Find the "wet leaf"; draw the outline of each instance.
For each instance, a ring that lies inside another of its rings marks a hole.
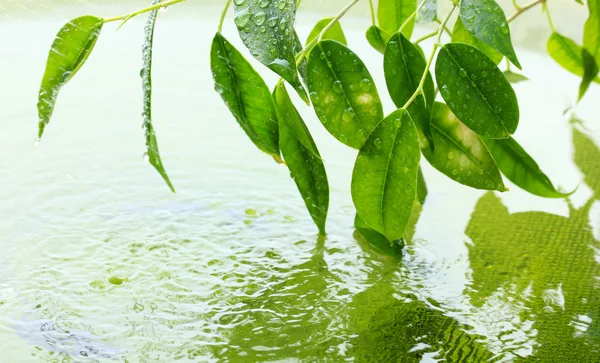
[[[143,126],[145,134],[147,151],[146,152],[149,162],[159,173],[172,191],[176,192],[165,170],[160,156],[157,139],[152,121],[152,73],[153,43],[155,25],[158,11],[158,10],[151,11],[145,27],[145,39],[143,47],[143,67],[141,73],[143,89]],[[153,4],[158,3],[158,0],[154,0]]]
[[[391,36],[378,27],[373,25],[367,29],[366,36],[367,40],[372,47],[376,50],[383,54],[385,51],[386,46]]]
[[[600,64],[600,0],[588,0],[587,3],[589,11],[589,16],[584,25],[583,46],[594,58],[597,64]]]
[[[361,147],[368,135],[383,118],[383,112],[381,102],[375,85],[372,78],[365,65],[356,54],[342,44],[331,40],[325,40],[318,43],[312,51],[309,60],[307,68],[308,87],[315,111],[320,120],[327,130],[342,143],[357,149]]]
[[[391,242],[383,235],[369,228],[363,220],[356,213],[354,224],[357,233],[354,234],[355,237],[359,237],[361,241],[368,245],[369,249],[373,251],[386,256],[397,257],[401,257],[403,245],[400,240]]]
[[[403,108],[388,115],[372,132],[360,150],[355,164],[352,178],[351,189],[354,204],[361,219],[372,229],[384,235],[391,241],[401,238],[406,230],[417,194],[417,177],[419,165],[419,144],[417,131],[408,113]]]
[[[503,72],[503,73],[505,77],[509,82],[514,84],[517,83],[529,80],[527,77],[521,74],[513,72],[509,70],[507,70]]]
[[[460,18],[466,29],[476,37],[506,56],[514,65],[521,69],[521,66],[518,60],[512,44],[510,33],[510,29],[503,10],[495,0],[462,0],[460,3]]]
[[[584,73],[580,85],[578,97],[579,102],[583,97],[587,91],[590,85],[598,75],[599,69],[595,59],[593,55],[589,53],[587,49],[583,48],[582,51],[582,61],[584,69]]]
[[[417,89],[426,66],[426,60],[420,52],[418,48],[400,33],[396,33],[390,40],[386,49],[384,56],[384,73],[388,90],[393,101],[398,108],[402,108],[411,97]],[[424,87],[424,96],[418,96],[407,109],[419,132],[422,145],[433,145],[431,137],[430,124],[432,106],[435,98],[433,78],[428,74]]]
[[[39,126],[38,137],[41,137],[47,124],[48,124],[51,118],[59,91],[77,72],[83,65],[92,51],[100,33],[104,23],[103,19],[92,16],[83,16],[72,20],[63,26],[59,31],[51,47],[48,57],[45,71],[40,88],[37,109],[38,107]]]
[[[426,200],[427,194],[428,196],[428,190],[424,176],[422,172],[422,170],[419,166],[417,184],[417,199],[419,203],[424,204]]]
[[[215,84],[215,88],[242,128],[257,147],[264,152],[272,156],[276,161],[280,162],[279,139],[279,129],[275,105],[270,92],[264,81],[245,58],[218,32],[213,39],[211,51],[211,68]]]
[[[316,146],[304,122],[292,103],[283,83],[278,83],[274,95],[279,113],[280,146],[283,157],[300,192],[307,208],[320,233],[325,234],[325,227],[329,203],[329,186],[326,171]]]
[[[389,34],[395,34],[406,20],[417,10],[417,0],[379,0],[378,5],[377,16],[379,25],[382,30]],[[411,37],[414,27],[414,20],[411,20],[403,30],[403,34],[408,38]]]
[[[337,41],[347,46],[347,41],[341,25],[338,21],[332,25],[332,26],[328,31],[324,33],[322,39],[328,39]],[[306,43],[307,45],[312,41],[318,37],[321,32],[333,19],[333,17],[328,17],[320,20],[317,23],[311,31],[307,39]]]
[[[422,149],[423,155],[433,167],[450,178],[460,183],[477,189],[505,191],[505,187],[499,170],[487,147],[483,144],[476,134],[458,120],[448,107],[444,103],[436,102],[432,114],[431,126],[434,142],[436,146],[434,150]]]
[[[432,22],[436,19],[437,15],[437,0],[421,0],[425,2],[419,11],[417,19],[418,23],[423,23]]]
[[[240,36],[245,45],[255,58],[280,76],[293,86],[304,101],[308,102],[308,96],[298,76],[295,58],[295,40],[293,36],[294,31],[293,27],[295,22],[296,0],[277,0],[267,1],[235,0],[234,4],[235,14],[234,19]]]
[[[459,17],[457,19],[452,32],[451,41],[455,43],[464,43],[472,46],[480,50],[486,55],[497,65],[502,61],[503,55],[499,52],[483,41],[482,41],[475,37],[472,33],[468,31]]]
[[[499,168],[506,177],[521,188],[535,195],[550,198],[562,198],[571,195],[561,193],[556,190],[547,176],[541,170],[533,158],[512,138],[498,140],[494,140],[487,138],[482,138],[484,142],[490,151]]]
[[[436,67],[436,80],[442,96],[458,119],[474,131],[479,134],[493,138],[505,138],[514,133],[518,125],[519,119],[519,106],[514,90],[494,62],[479,50],[469,45],[458,43],[450,43],[443,46],[437,58]]]

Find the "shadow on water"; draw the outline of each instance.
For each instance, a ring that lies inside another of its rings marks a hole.
[[[472,286],[467,293],[475,306],[483,306],[490,297],[501,295],[503,301],[523,305],[520,319],[533,322],[534,342],[531,360],[549,362],[600,362],[600,267],[599,260],[600,242],[594,239],[590,225],[590,211],[594,203],[600,199],[600,150],[584,133],[574,128],[575,162],[585,175],[585,182],[594,192],[594,196],[578,209],[571,206],[569,218],[542,212],[510,213],[497,196],[492,193],[485,194],[477,204],[466,231],[473,243],[467,246],[472,272]]]

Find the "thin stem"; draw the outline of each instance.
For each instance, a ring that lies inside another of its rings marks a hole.
[[[372,25],[376,25],[376,20],[374,7],[373,0],[369,0],[370,10],[371,15]]]
[[[423,6],[425,4],[426,0],[422,0],[418,7],[417,8],[404,22],[399,29],[400,32],[403,32],[404,28],[413,20],[414,20],[417,15]]]
[[[508,24],[509,23],[522,14],[528,10],[532,8],[541,3],[545,4],[546,0],[535,0],[521,7],[518,7],[515,13],[510,16],[507,20]]]
[[[232,0],[227,0],[224,8],[221,15],[218,27],[218,32],[221,33],[222,31],[223,24],[228,10]]]
[[[507,67],[507,71],[510,71],[511,69],[511,63],[508,58],[505,57],[505,59]]]
[[[167,0],[169,1],[160,2],[156,4],[139,10],[125,15],[103,19],[105,23],[130,19],[138,15],[152,11],[161,8],[165,8],[172,5],[185,1],[186,0]]]
[[[450,37],[452,36],[452,33],[447,26],[444,26],[444,32],[445,30]],[[433,20],[439,24],[442,24],[442,21],[438,18],[437,17]]]
[[[455,3],[440,25],[437,31],[438,35],[437,39],[434,45],[430,56],[428,60],[424,71],[419,84],[417,88],[409,100],[405,104],[402,108],[407,109],[418,96],[422,94],[424,85],[435,55],[437,50],[437,48],[441,46],[441,38],[445,26],[449,20],[457,6]]]
[[[522,9],[521,8],[521,6],[519,6],[516,0],[512,0],[512,2],[516,10]]]
[[[550,27],[553,32],[556,32],[553,22],[551,17],[550,12],[545,1],[543,3],[543,8],[547,16],[548,22]]]
[[[430,33],[419,38],[415,41],[415,44],[419,44],[421,42],[434,36],[438,34],[439,30],[435,30],[434,32]]]
[[[306,45],[298,55],[296,59],[296,64],[299,65],[306,56],[306,55],[310,49],[315,46],[318,42],[322,40],[323,35],[341,18],[360,0],[352,0],[349,4],[344,7],[329,23],[329,24],[322,29],[318,36],[313,39],[310,43]]]

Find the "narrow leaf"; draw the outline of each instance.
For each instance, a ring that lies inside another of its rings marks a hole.
[[[104,23],[104,19],[91,16],[83,16],[72,20],[63,26],[59,31],[51,47],[48,58],[45,71],[40,88],[37,107],[38,109],[39,125],[38,138],[42,136],[46,125],[48,124],[51,118],[59,91],[77,72],[83,65],[92,51],[100,33]]]
[[[360,150],[355,164],[352,178],[351,191],[354,204],[361,219],[372,229],[384,235],[391,241],[401,238],[405,231],[410,218],[414,202],[417,196],[417,177],[419,166],[419,143],[417,131],[408,113],[405,109],[400,109],[387,116],[373,131]]]
[[[373,25],[367,29],[366,36],[367,40],[372,47],[376,50],[383,54],[385,51],[386,46],[391,36],[378,27]]]
[[[455,43],[464,43],[472,46],[480,50],[486,55],[497,65],[500,63],[503,57],[502,53],[499,52],[483,41],[474,36],[471,32],[468,31],[459,17],[457,19],[452,32],[451,41]]]
[[[390,40],[386,49],[384,56],[384,73],[388,90],[393,101],[398,108],[402,108],[406,102],[410,99],[418,87],[426,67],[426,60],[416,46],[400,33],[396,33]],[[412,104],[408,107],[408,111],[419,132],[422,147],[433,145],[430,128],[431,112],[435,96],[433,79],[428,72],[424,88],[424,96],[418,96]]]
[[[433,167],[450,178],[460,183],[478,189],[506,191],[505,187],[499,170],[491,154],[475,133],[458,120],[448,107],[444,103],[436,102],[434,106],[431,123],[433,139],[436,146],[434,150],[422,149],[422,153]]]
[[[308,87],[316,114],[327,130],[342,143],[357,149],[361,147],[369,134],[383,118],[383,109],[378,93],[372,78],[365,65],[357,55],[343,44],[330,40],[325,40],[318,43],[311,52],[307,68]]]
[[[417,0],[379,0],[377,14],[379,25],[381,29],[389,34],[395,34],[406,20],[417,10]],[[403,30],[403,34],[408,38],[411,37],[414,27],[414,20],[411,20]]]
[[[292,103],[283,83],[278,83],[274,95],[279,112],[280,146],[284,159],[298,188],[308,210],[313,220],[317,226],[321,235],[326,233],[325,227],[329,203],[329,187],[325,168],[315,144],[306,125]],[[306,142],[311,147],[305,147]]]
[[[146,144],[147,149],[146,153],[149,162],[159,173],[172,191],[176,192],[165,170],[160,156],[157,139],[152,122],[152,67],[154,31],[158,10],[150,12],[145,28],[145,39],[143,47],[143,67],[141,72],[143,88],[143,127],[145,132]],[[153,4],[159,3],[159,0],[154,0]]]
[[[599,69],[595,59],[594,59],[593,55],[589,53],[587,49],[583,48],[582,51],[582,61],[584,68],[584,72],[580,86],[579,90],[578,99],[579,102],[583,97],[587,91],[590,85],[598,75]]]
[[[503,54],[516,66],[521,70],[521,66],[518,60],[512,44],[510,33],[510,29],[503,10],[495,0],[462,0],[460,3],[460,18],[468,31],[478,38]]]
[[[242,128],[257,147],[264,152],[272,156],[276,161],[280,162],[279,139],[279,129],[275,105],[270,92],[264,81],[245,58],[218,32],[213,39],[211,51],[211,68],[215,84],[215,88]]]
[[[574,161],[583,174],[585,183],[593,190],[596,199],[600,199],[600,169],[598,166],[598,160],[600,160],[600,149],[591,136],[581,131],[577,128],[573,126],[573,142],[575,151],[574,156]]]
[[[436,19],[437,15],[437,0],[421,0],[425,2],[424,3],[419,12],[417,17],[418,23],[423,23],[432,22]]]
[[[458,43],[449,43],[442,47],[437,58],[436,67],[436,80],[442,96],[458,119],[474,131],[479,134],[494,138],[505,138],[514,133],[519,121],[519,106],[514,90],[494,62],[479,50],[469,45]]]
[[[417,199],[422,205],[425,203],[427,195],[428,195],[428,190],[424,176],[422,172],[422,170],[419,166],[417,184]]]
[[[583,38],[583,46],[592,56],[595,60],[597,64],[600,64],[600,0],[588,0],[587,3],[589,11],[589,16],[584,25]]]
[[[334,23],[330,29],[326,32],[324,34],[322,39],[328,39],[337,41],[347,46],[347,41],[341,25],[339,21]],[[306,42],[307,45],[312,41],[318,37],[321,32],[333,19],[333,17],[329,17],[319,20],[319,21],[310,32]]]
[[[557,191],[552,184],[549,178],[541,170],[533,158],[512,138],[498,140],[494,140],[487,138],[482,138],[484,142],[489,149],[502,173],[511,181],[521,188],[535,195],[550,198],[561,198],[569,196],[571,193],[564,194]]]
[[[527,77],[521,74],[513,72],[509,70],[507,70],[503,72],[503,73],[505,77],[509,82],[515,84],[521,82],[526,81],[529,79]]]
[[[240,37],[253,56],[292,85],[302,99],[308,102],[308,97],[298,75],[295,59],[295,38],[291,36],[294,31],[293,27],[295,22],[296,0],[249,1],[234,1],[235,16],[234,18]]]

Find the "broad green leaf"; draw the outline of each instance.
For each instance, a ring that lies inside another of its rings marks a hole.
[[[377,90],[372,78],[365,65],[356,54],[342,44],[331,40],[325,40],[318,43],[311,52],[307,68],[308,87],[315,111],[320,120],[327,130],[341,142],[351,147],[358,149],[362,146],[368,135],[383,118],[383,108]]]
[[[499,168],[506,177],[521,188],[535,195],[550,198],[562,198],[571,195],[561,193],[556,190],[547,176],[541,170],[533,158],[512,138],[498,140],[494,140],[487,138],[482,138],[491,153]]]
[[[506,79],[511,83],[517,83],[525,81],[529,80],[528,79],[527,77],[521,74],[513,72],[509,70],[507,70],[503,72],[503,73]]]
[[[417,131],[407,111],[403,109],[398,109],[385,118],[381,122],[372,132],[360,150],[354,168],[351,186],[351,191],[354,204],[361,219],[372,229],[384,235],[391,241],[398,239],[403,236],[411,214],[414,202],[417,196],[417,177],[419,166],[419,143]]]
[[[411,97],[417,89],[426,66],[426,61],[417,47],[399,32],[389,40],[384,56],[384,73],[388,90],[393,101],[398,108],[402,108]],[[422,145],[433,145],[431,137],[430,124],[432,106],[435,98],[434,85],[432,76],[428,73],[424,87],[424,96],[417,97],[413,103],[408,107],[408,111],[419,131]],[[422,135],[426,138],[424,141]]]
[[[584,72],[580,86],[579,91],[578,98],[579,102],[583,97],[587,91],[590,85],[598,75],[599,69],[595,59],[593,55],[589,53],[587,49],[583,48],[582,51],[582,61],[584,68]]]
[[[328,39],[337,41],[347,46],[347,41],[341,25],[338,20],[338,22],[334,23],[330,29],[326,32],[324,34],[322,39]],[[320,20],[317,23],[311,31],[307,39],[306,43],[307,45],[312,41],[318,37],[321,32],[333,19],[333,17],[328,17]]]
[[[159,173],[172,191],[176,192],[163,166],[159,151],[157,139],[152,122],[152,67],[154,31],[158,10],[150,12],[145,28],[145,41],[143,47],[143,65],[141,73],[143,88],[143,110],[142,114],[143,120],[143,127],[145,132],[146,144],[147,149],[146,153],[149,162]],[[158,3],[158,0],[154,0],[153,4]]]
[[[386,46],[391,36],[387,33],[378,27],[373,25],[368,28],[366,33],[366,37],[370,45],[376,50],[383,54],[385,51]]]
[[[480,50],[492,60],[497,65],[502,61],[503,55],[483,41],[482,41],[475,37],[472,33],[468,31],[459,17],[457,19],[452,32],[451,41],[455,43],[464,43],[472,46]]]
[[[422,153],[432,166],[450,178],[460,183],[477,189],[505,191],[505,187],[499,170],[491,154],[475,133],[462,123],[458,119],[444,103],[436,102],[433,110],[431,124],[433,138],[436,146],[434,150],[422,149]]]
[[[423,23],[432,22],[436,19],[437,15],[437,0],[421,0],[425,2],[419,11],[417,19],[418,23]]]
[[[377,16],[379,25],[382,30],[389,34],[395,34],[403,24],[417,9],[417,0],[379,0],[378,3]],[[411,37],[414,27],[414,20],[411,20],[403,30],[403,34],[408,38]]]
[[[584,25],[583,46],[594,58],[597,64],[600,64],[600,0],[589,0],[587,1],[589,12],[589,16]]]
[[[281,162],[279,147],[279,129],[276,108],[270,92],[264,81],[245,58],[218,32],[213,39],[211,51],[211,69],[215,83],[215,88],[242,128],[257,147],[264,152],[272,156],[277,162]]]
[[[449,43],[442,47],[437,58],[436,67],[436,80],[442,96],[458,119],[474,131],[479,134],[493,138],[505,138],[514,133],[518,125],[519,119],[519,106],[514,90],[494,62],[479,50],[469,45],[458,43]]]
[[[466,29],[476,37],[489,45],[504,55],[516,66],[521,70],[521,66],[518,60],[512,44],[510,33],[510,29],[503,10],[495,0],[462,0],[460,3],[460,18]]]
[[[284,159],[298,188],[308,210],[320,233],[325,234],[325,227],[329,202],[329,186],[325,168],[315,144],[307,127],[291,101],[283,83],[278,83],[274,95],[279,113],[280,147]]]
[[[401,257],[403,245],[400,240],[391,242],[383,235],[369,228],[363,220],[356,213],[354,224],[357,233],[354,234],[355,237],[359,237],[359,240],[367,244],[371,249],[380,254],[395,257]]]
[[[428,194],[428,190],[424,176],[422,172],[422,170],[419,166],[417,184],[417,199],[419,203],[424,204],[427,196]]]
[[[83,65],[92,51],[100,33],[104,23],[104,19],[91,16],[84,16],[74,19],[63,26],[59,31],[51,47],[47,61],[45,72],[41,83],[37,107],[38,109],[39,125],[38,138],[41,138],[45,128],[51,118],[59,91],[77,72]]]
[[[255,58],[279,75],[294,87],[302,99],[308,102],[308,96],[298,76],[295,58],[295,39],[292,35],[295,21],[296,0],[259,1],[245,0],[235,0],[234,5],[235,12],[234,20],[241,38],[245,45]]]
[[[575,127],[573,129],[573,142],[575,151],[574,156],[574,161],[583,174],[585,182],[593,191],[596,199],[600,199],[600,169],[598,166],[598,160],[600,160],[600,149],[591,136],[586,134]]]
[[[547,42],[547,50],[550,56],[560,65],[566,70],[578,76],[583,77],[585,71],[582,58],[582,47],[577,44],[573,40],[553,31]],[[599,82],[598,77],[593,80]]]

